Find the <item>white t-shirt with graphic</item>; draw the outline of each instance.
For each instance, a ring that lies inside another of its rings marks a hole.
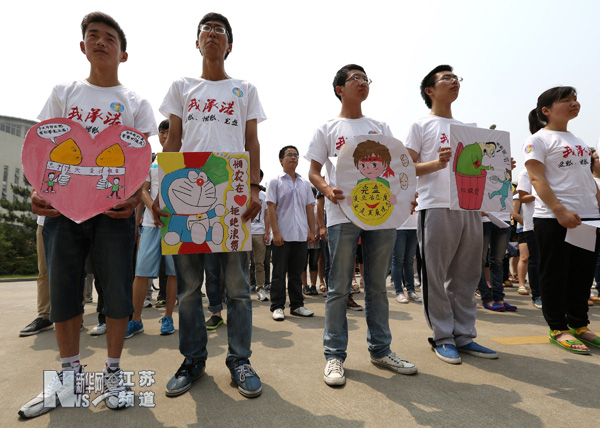
[[[245,151],[245,140],[246,122],[255,119],[259,123],[266,119],[256,88],[250,82],[237,79],[229,79],[218,81],[211,81],[200,78],[182,78],[173,82],[160,108],[160,112],[168,118],[172,114],[182,119],[182,143],[181,152],[212,152],[216,151],[235,152]]]
[[[112,125],[123,125],[132,127],[142,133],[153,135],[157,134],[157,127],[151,105],[148,101],[122,85],[111,87],[101,87],[90,84],[86,79],[56,85],[38,117],[40,121],[59,117],[73,120],[80,123],[93,138],[102,131]]]
[[[576,213],[582,218],[600,218],[600,214],[596,196],[597,188],[590,169],[590,161],[591,149],[579,138],[568,132],[554,131],[541,129],[526,140],[523,146],[525,165],[530,160],[535,160],[544,164],[546,180],[557,198],[565,208]],[[555,218],[554,214],[539,197],[534,187],[532,195],[536,196],[534,218]]]
[[[150,182],[149,194],[153,202],[155,200],[158,194],[159,187],[158,174],[158,164],[156,158],[151,164],[149,173],[146,182]],[[151,210],[145,207],[143,217],[142,226],[147,227],[156,227],[154,221],[153,215]]]
[[[419,153],[417,163],[423,163],[439,159],[439,152],[441,147],[450,147],[450,124],[464,124],[456,119],[449,119],[433,115],[429,115],[419,119],[411,125],[405,144],[407,148]],[[434,208],[450,208],[450,173],[448,168],[453,168],[450,164],[445,169],[423,175],[417,177],[417,189],[419,204],[416,210],[422,210]]]
[[[533,230],[533,217],[535,206],[535,201],[531,201],[533,202],[525,203],[521,202],[522,217],[524,222],[523,227],[524,232]],[[520,173],[518,179],[517,191],[522,191],[527,193],[533,196],[532,190],[532,186],[526,169],[523,169]]]
[[[393,136],[389,126],[385,123],[366,117],[356,119],[336,118],[327,122],[316,130],[313,136],[307,153],[305,157],[309,162],[314,160],[325,167],[325,180],[332,188],[336,188],[336,176],[335,163],[337,163],[337,157],[346,140],[358,135],[379,134],[389,136]],[[349,221],[343,213],[339,205],[331,203],[330,199],[325,198],[325,207],[328,227],[343,223],[348,223]]]

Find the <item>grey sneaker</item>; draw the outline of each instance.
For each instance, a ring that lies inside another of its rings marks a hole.
[[[273,310],[272,318],[277,321],[283,321],[285,317],[284,310],[280,308]]]
[[[341,360],[334,358],[327,360],[326,366],[324,370],[324,381],[327,385],[332,386],[340,386],[346,384],[346,379],[344,373],[343,364]]]
[[[305,317],[310,317],[314,315],[314,312],[311,311],[302,306],[302,307],[297,308],[290,311],[291,314],[293,315]]]
[[[267,296],[266,291],[265,293],[264,289],[259,289],[257,293],[257,297],[259,301],[268,301],[269,299]]]
[[[134,407],[135,404],[132,405],[128,405],[127,394],[132,391],[130,387],[123,386],[123,371],[118,367],[114,368],[106,367],[104,369],[104,391],[103,398],[104,396],[106,406],[111,409],[115,410],[127,407]],[[134,397],[134,403],[135,403],[135,394]]]
[[[56,407],[44,407],[44,397],[53,397],[57,395],[60,402],[65,401],[65,403],[74,398],[73,384],[68,383],[63,385],[63,370],[54,377],[51,383],[37,396],[22,406],[18,413],[22,418],[33,418],[45,414]],[[83,366],[80,365],[78,373],[83,373]],[[61,405],[57,399],[56,406]]]
[[[408,300],[403,293],[398,293],[395,298],[398,303],[408,304]]]
[[[541,297],[536,297],[532,299],[533,306],[538,309],[542,309],[542,301]]]
[[[407,294],[407,299],[410,301],[418,302],[418,303],[422,302],[422,298],[415,292],[413,291],[409,291]]]
[[[375,358],[371,356],[371,362],[376,365],[403,374],[411,375],[417,373],[418,371],[417,367],[413,364],[400,358],[393,352],[381,358]]]

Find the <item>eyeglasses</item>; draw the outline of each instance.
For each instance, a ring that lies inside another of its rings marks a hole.
[[[200,31],[203,32],[209,33],[213,31],[217,34],[226,34],[226,30],[224,27],[220,26],[215,26],[213,27],[209,25],[203,25],[200,27]]]
[[[455,80],[460,83],[461,81],[462,83],[463,79],[464,78],[453,75],[454,76],[444,76],[437,80],[436,83],[440,81],[443,81],[447,83],[450,83]]]
[[[347,82],[351,80],[354,80],[360,83],[360,82],[364,82],[368,85],[370,85],[372,82],[373,81],[365,76],[364,77],[360,75],[356,74],[351,76],[344,82]]]
[[[287,153],[289,154],[285,154],[284,157],[293,158],[299,158],[299,155],[296,153]]]

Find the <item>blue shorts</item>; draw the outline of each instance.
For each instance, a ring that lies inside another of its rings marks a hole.
[[[135,232],[135,216],[125,219],[115,219],[101,214],[79,224],[63,216],[55,218],[47,217],[42,232],[50,287],[50,320],[54,322],[67,321],[84,312],[82,303],[86,268],[86,259],[90,253],[96,277],[103,291],[104,303],[103,313],[108,317],[118,319],[129,317],[133,312],[132,295],[133,263]]]
[[[142,226],[140,234],[140,238],[137,256],[135,275],[141,277],[157,278],[159,273],[160,259],[162,255],[161,250],[161,229],[157,227]],[[173,276],[176,274],[172,255],[165,255],[165,265],[167,276]]]

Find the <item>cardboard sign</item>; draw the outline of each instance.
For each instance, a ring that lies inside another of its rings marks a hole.
[[[356,136],[348,140],[344,146],[337,161],[336,176],[337,187],[344,192],[346,199],[338,203],[348,219],[357,226],[366,230],[389,229],[400,227],[408,217],[412,209],[411,201],[415,200],[416,177],[414,164],[402,142],[392,137],[377,134]]]
[[[127,200],[144,182],[148,174],[152,157],[151,149],[144,135],[133,128],[120,125],[113,125],[101,132],[94,138],[78,123],[66,118],[57,118],[44,121],[31,128],[26,137],[22,151],[22,163],[25,176],[40,196],[52,204],[54,208],[73,221],[80,223],[110,209],[118,203]]]
[[[164,255],[248,251],[252,249],[250,221],[242,222],[242,216],[250,202],[249,161],[248,153],[197,152],[193,153],[158,153],[157,158],[159,169],[159,200],[161,209],[172,217],[163,217],[162,240],[162,251]]]
[[[450,143],[453,150],[450,162],[450,195],[451,209],[458,210],[479,210],[488,212],[512,212],[512,185],[510,139],[509,132],[461,125],[450,124]]]

